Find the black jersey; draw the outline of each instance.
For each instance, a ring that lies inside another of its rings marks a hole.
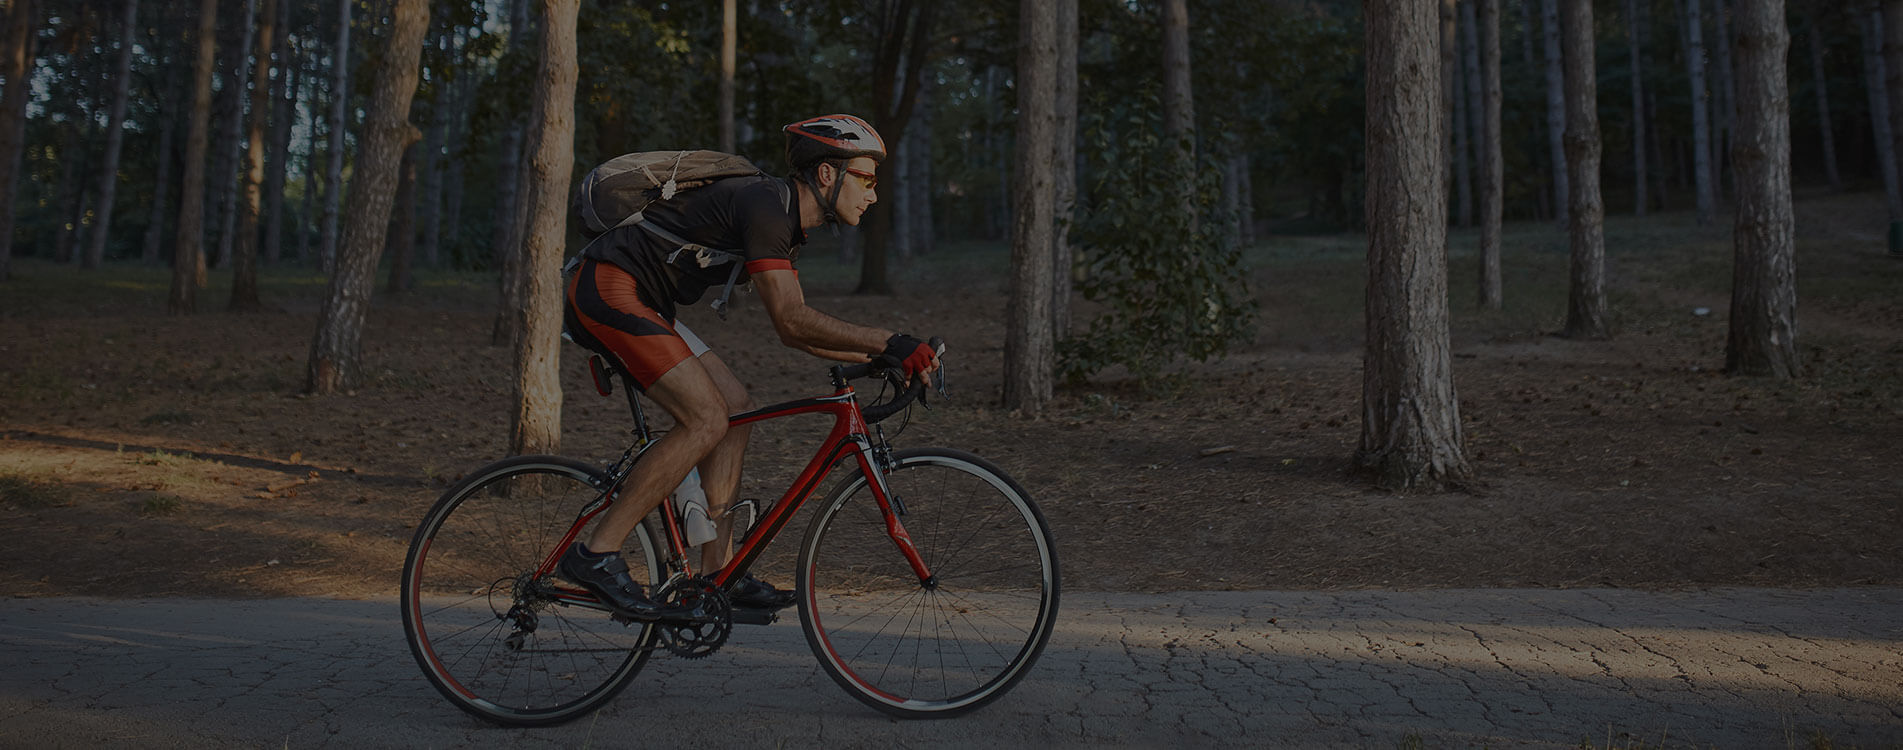
[[[652,202],[643,212],[645,219],[689,242],[738,254],[745,258],[740,280],[757,271],[792,268],[806,235],[800,224],[792,185],[780,178],[760,175],[724,179],[683,193],[670,200]],[[600,236],[583,253],[583,257],[608,262],[627,271],[635,278],[643,302],[672,322],[676,317],[676,305],[691,305],[699,301],[710,287],[725,285],[733,270],[731,261],[702,265],[704,259],[692,251],[677,253],[679,246],[636,224],[615,228]]]

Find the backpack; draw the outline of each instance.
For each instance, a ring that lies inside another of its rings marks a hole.
[[[706,247],[689,241],[643,218],[642,211],[656,200],[670,200],[680,192],[700,187],[724,178],[760,175],[765,173],[745,157],[709,150],[632,152],[606,161],[585,175],[572,200],[572,208],[580,223],[580,231],[591,244],[610,230],[633,224],[677,247],[665,260],[672,264],[682,252],[694,251],[697,262],[704,268],[732,261],[733,267],[722,293],[710,306],[725,320],[730,296],[745,259],[740,251]],[[563,268],[565,273],[579,265],[580,253]],[[782,200],[790,205],[790,192],[781,185]]]

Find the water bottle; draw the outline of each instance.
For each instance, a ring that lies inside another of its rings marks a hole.
[[[682,529],[688,546],[698,546],[714,539],[718,533],[708,513],[705,494],[696,467],[685,478],[673,495],[674,508],[681,520]]]

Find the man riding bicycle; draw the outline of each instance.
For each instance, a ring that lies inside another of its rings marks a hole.
[[[697,466],[711,517],[718,519],[718,537],[702,545],[702,570],[719,570],[731,556],[732,523],[724,514],[734,500],[750,428],[729,428],[727,415],[755,408],[745,388],[720,358],[676,318],[676,305],[696,304],[712,286],[732,282],[734,262],[756,289],[782,344],[822,357],[859,364],[881,355],[898,364],[907,377],[927,377],[939,367],[936,353],[920,339],[885,329],[855,325],[808,307],[794,267],[807,230],[833,221],[855,226],[876,199],[877,169],[886,152],[882,139],[867,122],[851,115],[828,115],[784,126],[791,176],[784,179],[761,175],[725,178],[646,207],[644,217],[672,237],[710,248],[738,248],[741,259],[703,266],[704,259],[638,223],[613,228],[588,247],[567,284],[566,328],[578,343],[619,363],[648,397],[674,417],[677,426],[647,450],[589,537],[574,544],[560,560],[559,572],[626,616],[646,620],[684,615],[687,609],[662,605],[648,598],[618,554],[628,534]],[[795,597],[749,574],[734,583],[728,592],[735,607],[775,610],[792,604]]]

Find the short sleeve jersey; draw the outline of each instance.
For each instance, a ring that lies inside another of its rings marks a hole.
[[[793,188],[780,178],[758,175],[725,179],[683,193],[670,200],[652,202],[643,212],[646,219],[690,242],[743,255],[744,267],[737,283],[744,283],[752,273],[793,267],[806,234],[799,224],[796,202],[788,200]],[[724,287],[732,270],[732,262],[702,266],[696,252],[683,252],[670,261],[678,247],[635,224],[605,232],[582,256],[613,264],[634,276],[642,301],[671,322],[676,319],[676,305],[695,305],[710,288]]]

